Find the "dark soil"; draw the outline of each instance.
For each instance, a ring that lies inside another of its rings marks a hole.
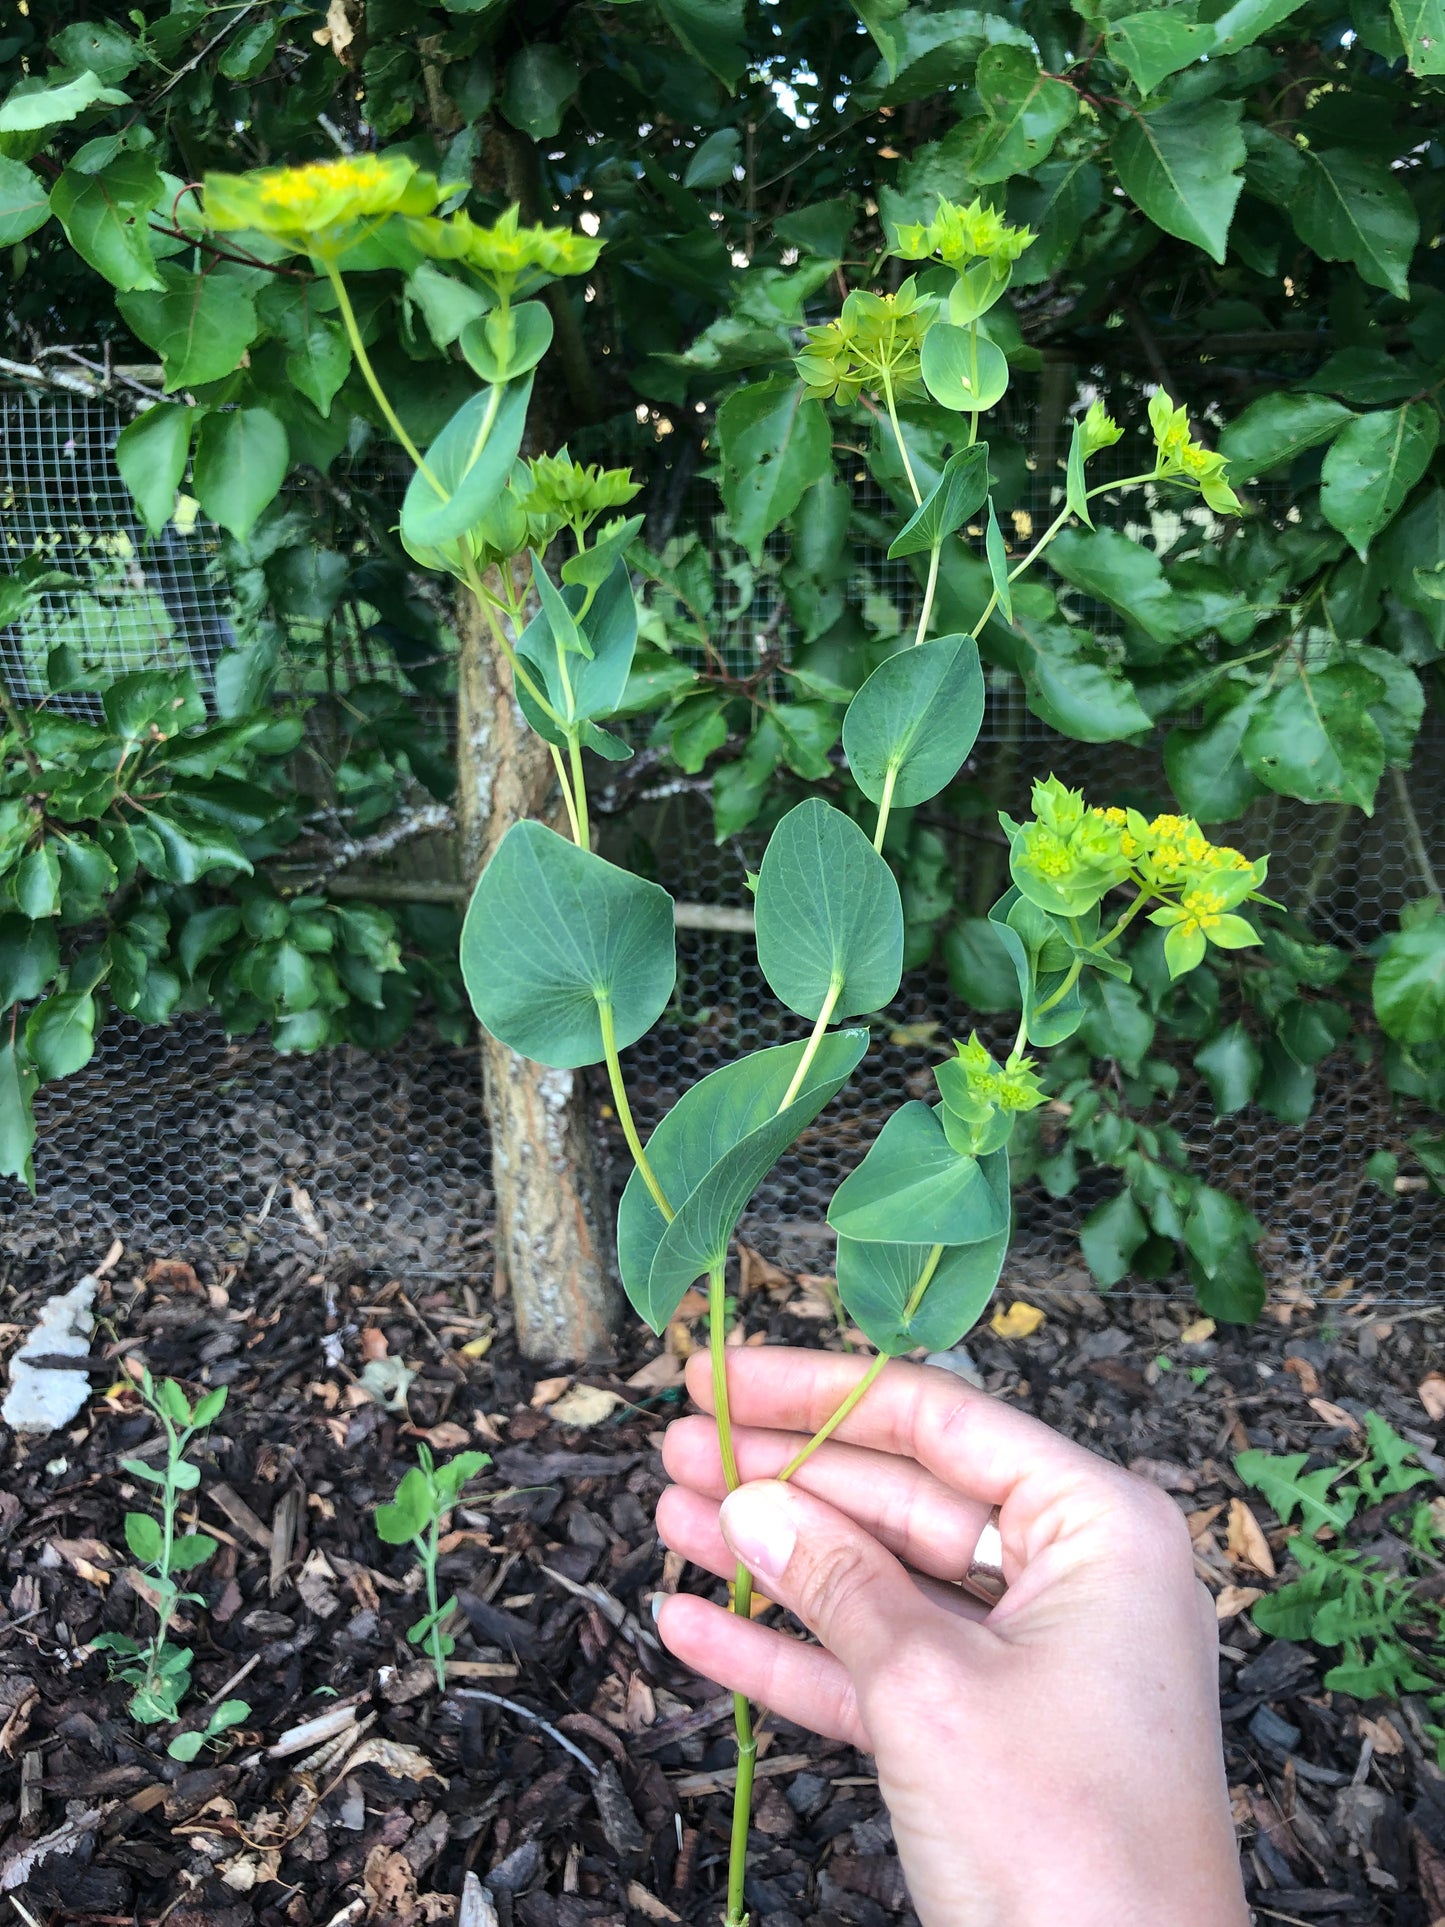
[[[712,1583],[674,1570],[652,1535],[660,1430],[680,1405],[677,1386],[625,1383],[658,1349],[629,1337],[611,1368],[581,1375],[629,1401],[587,1429],[565,1427],[531,1404],[542,1374],[518,1360],[499,1309],[470,1293],[281,1266],[262,1275],[156,1264],[140,1277],[123,1258],[106,1278],[88,1407],[69,1429],[29,1448],[0,1433],[0,1892],[16,1922],[188,1927],[343,1927],[369,1922],[548,1927],[719,1919],[729,1820],[730,1706],[714,1687],[679,1672],[652,1640],[649,1596],[661,1586]],[[1228,1502],[1244,1495],[1283,1567],[1285,1534],[1231,1470],[1238,1448],[1347,1455],[1365,1411],[1378,1410],[1430,1455],[1442,1450],[1415,1388],[1441,1356],[1442,1312],[1377,1317],[1367,1304],[1278,1304],[1258,1329],[1182,1344],[1186,1304],[1098,1299],[1077,1278],[1014,1276],[1009,1291],[1046,1311],[1042,1328],[1018,1341],[974,1333],[970,1357],[989,1388],[1163,1485],[1193,1518],[1200,1571],[1216,1593],[1273,1582],[1230,1553]],[[1419,1704],[1362,1706],[1321,1686],[1330,1655],[1261,1636],[1244,1610],[1222,1617],[1221,1704],[1245,1877],[1259,1920],[1427,1927],[1445,1917],[1445,1790]],[[207,1448],[198,1523],[222,1542],[186,1611],[198,1706],[223,1692],[251,1703],[246,1724],[190,1767],[125,1714],[126,1694],[86,1642],[150,1620],[130,1573],[121,1515],[139,1499],[116,1464],[155,1437],[126,1376],[143,1359],[155,1373],[231,1389]],[[867,1758],[766,1721],[749,1890],[756,1927],[912,1920]],[[452,1683],[444,1696],[404,1634],[419,1613],[412,1557],[377,1540],[370,1516],[414,1456],[418,1432],[442,1454],[479,1445],[495,1455],[445,1539],[443,1578],[460,1600]],[[819,1285],[745,1258],[742,1310],[749,1339],[840,1344]],[[406,1412],[390,1414],[356,1383],[367,1359],[386,1354],[415,1369]],[[13,1340],[70,1276],[14,1276],[0,1310]]]

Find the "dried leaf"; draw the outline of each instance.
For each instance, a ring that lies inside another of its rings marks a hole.
[[[682,1917],[652,1894],[637,1881],[631,1881],[626,1888],[626,1899],[629,1906],[652,1920],[678,1922]]]
[[[1318,1375],[1313,1365],[1308,1360],[1292,1354],[1283,1360],[1283,1369],[1298,1378],[1302,1390],[1308,1398],[1317,1396],[1321,1390]]]
[[[434,1450],[450,1452],[458,1450],[469,1445],[472,1435],[467,1428],[452,1420],[446,1420],[424,1430],[417,1428],[409,1428],[417,1436],[425,1440]]]
[[[328,1241],[327,1236],[307,1191],[299,1185],[293,1184],[289,1187],[291,1205],[307,1234],[324,1250]]]
[[[533,1410],[542,1409],[551,1405],[566,1392],[572,1381],[569,1374],[540,1380],[536,1383],[529,1402]]]
[[[577,1428],[589,1428],[601,1423],[626,1402],[618,1393],[599,1387],[578,1384],[549,1407],[549,1416],[559,1424]]]
[[[384,1360],[388,1355],[389,1347],[384,1331],[377,1325],[368,1325],[362,1328],[360,1335],[360,1350],[363,1361]]]
[[[1396,1757],[1405,1751],[1405,1743],[1400,1731],[1386,1712],[1375,1719],[1362,1714],[1358,1716],[1361,1734],[1371,1740],[1375,1754],[1384,1757]]]
[[[344,0],[329,0],[326,16],[326,27],[329,33],[331,50],[339,60],[343,59],[346,50],[354,38],[354,28],[348,16]]]
[[[1246,1566],[1269,1577],[1275,1577],[1276,1567],[1273,1555],[1263,1530],[1249,1507],[1243,1500],[1236,1498],[1230,1501],[1225,1553],[1235,1566]]]
[[[416,1747],[377,1735],[366,1738],[347,1758],[346,1769],[349,1774],[366,1764],[375,1764],[392,1777],[419,1782],[444,1778],[426,1754]]]
[[[1179,1337],[1179,1343],[1187,1345],[1201,1344],[1213,1336],[1216,1330],[1216,1322],[1208,1316],[1197,1318],[1183,1329]]]
[[[1428,1373],[1417,1388],[1418,1395],[1432,1423],[1445,1422],[1445,1373],[1433,1371]]]
[[[674,1353],[664,1350],[651,1359],[625,1381],[629,1388],[641,1391],[663,1390],[683,1382],[684,1376],[682,1360]]]
[[[371,1358],[364,1366],[358,1381],[360,1388],[373,1400],[390,1412],[405,1410],[408,1389],[416,1374],[398,1357]]]
[[[688,1322],[706,1315],[708,1310],[707,1296],[696,1287],[690,1287],[678,1304],[674,1313],[674,1319]]]
[[[1230,1584],[1223,1587],[1215,1599],[1216,1619],[1222,1624],[1245,1611],[1264,1595],[1261,1588]]]
[[[1016,1299],[1004,1310],[997,1311],[990,1320],[990,1328],[995,1335],[1005,1340],[1026,1339],[1038,1331],[1045,1321],[1045,1313],[1039,1308]]]
[[[190,1264],[181,1260],[159,1259],[152,1262],[144,1274],[144,1283],[172,1292],[200,1296],[205,1294],[195,1271]]]
[[[1311,1409],[1324,1423],[1358,1433],[1363,1429],[1358,1420],[1350,1413],[1332,1402],[1320,1397],[1312,1397],[1307,1401]]]

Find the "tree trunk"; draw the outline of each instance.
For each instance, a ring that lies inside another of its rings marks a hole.
[[[583,1072],[551,1069],[521,1057],[484,1032],[481,1042],[485,1105],[491,1135],[495,1214],[493,1246],[498,1288],[511,1288],[521,1352],[532,1360],[577,1362],[610,1349],[621,1307],[610,1260],[611,1243]],[[458,597],[458,831],[462,873],[470,889],[508,828],[523,817],[538,817],[565,832],[552,762],[546,747],[528,728],[514,699],[511,675],[470,595]]]

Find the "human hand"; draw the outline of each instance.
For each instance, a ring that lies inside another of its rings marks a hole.
[[[728,1353],[729,1398],[742,1488],[727,1498],[713,1421],[685,1416],[667,1430],[658,1529],[666,1546],[723,1578],[742,1560],[765,1592],[798,1616],[822,1644],[805,1644],[690,1594],[669,1596],[658,1615],[662,1640],[685,1663],[795,1722],[873,1753],[913,1903],[925,1927],[1242,1927],[1247,1921],[1221,1755],[1214,1609],[1193,1571],[1188,1528],[1164,1493],[941,1370],[891,1362],[838,1432],[783,1486],[776,1475],[867,1369],[862,1358],[769,1348]],[[992,1508],[998,1506],[1007,1594],[991,1612],[958,1588]],[[713,1409],[707,1358],[690,1359],[686,1382],[697,1404]]]

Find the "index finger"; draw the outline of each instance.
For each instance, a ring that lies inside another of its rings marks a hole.
[[[834,1436],[841,1441],[915,1459],[960,1495],[1008,1510],[1003,1521],[1037,1546],[1040,1525],[1046,1540],[1068,1535],[1127,1498],[1136,1504],[1151,1488],[1028,1415],[938,1369],[892,1360]],[[784,1429],[810,1436],[824,1424],[870,1366],[864,1357],[766,1346],[727,1352],[727,1380],[731,1417],[737,1425]],[[709,1360],[698,1353],[687,1361],[688,1392],[703,1409],[713,1411]]]

